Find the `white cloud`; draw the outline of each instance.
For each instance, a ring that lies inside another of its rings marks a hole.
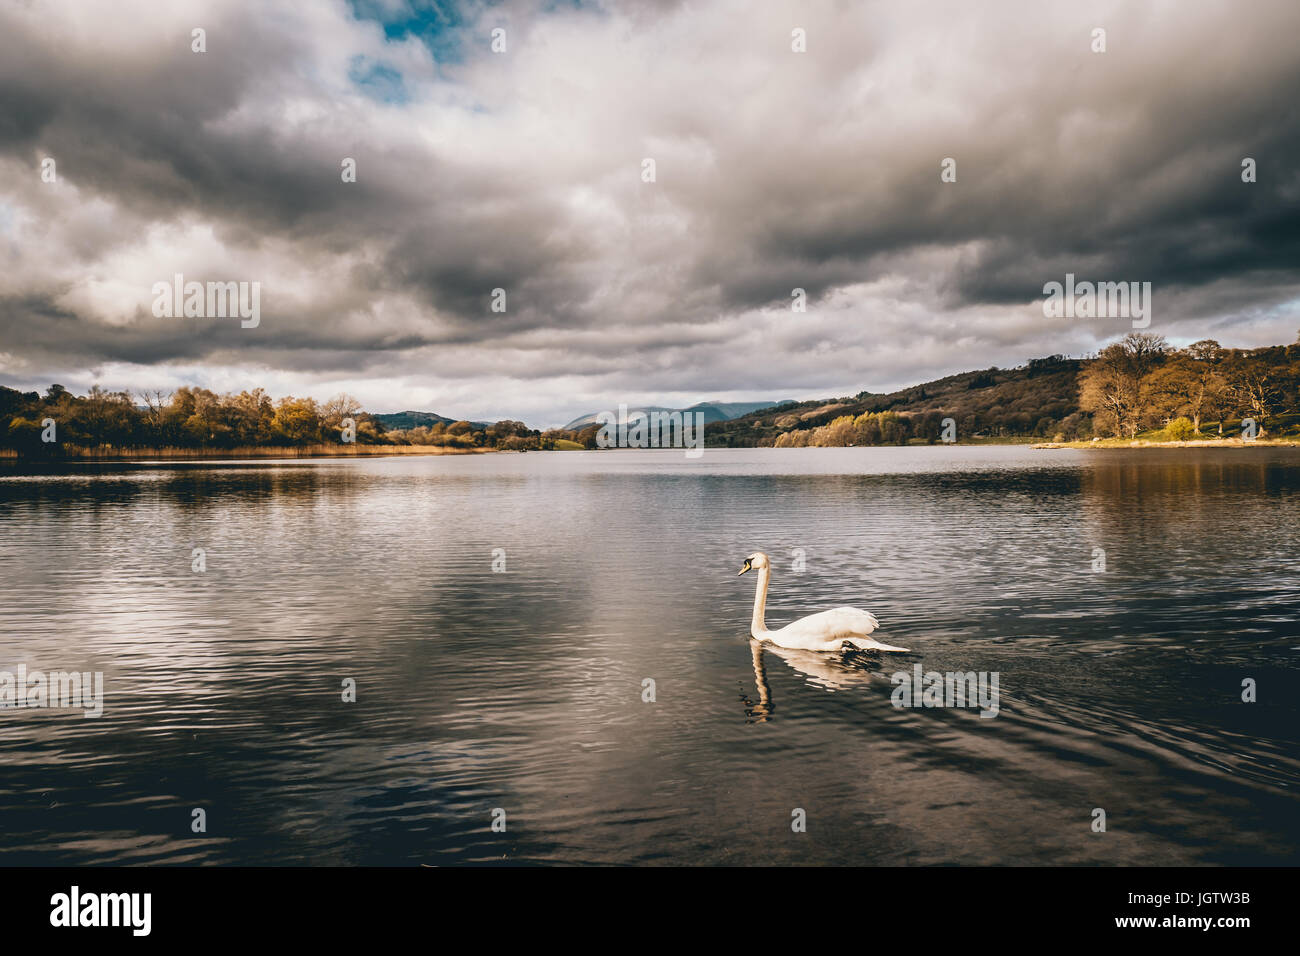
[[[1300,8],[1281,0],[1242,12],[1234,4],[1114,3],[1084,10],[1020,0],[989,4],[708,3],[587,10],[526,2],[466,9],[459,59],[440,61],[415,34],[393,39],[342,3],[113,3],[7,8],[0,18],[0,93],[11,119],[0,130],[0,177],[12,188],[1,204],[0,344],[27,381],[84,382],[89,367],[118,388],[182,384],[357,395],[378,411],[422,407],[479,418],[510,415],[542,425],[622,401],[808,397],[901,385],[972,367],[1014,364],[1049,352],[1083,353],[1122,331],[1112,320],[1053,326],[1037,306],[1042,284],[1067,272],[1154,282],[1158,331],[1180,341],[1210,333],[1239,346],[1292,340],[1300,286],[1294,266],[1300,177],[1292,162],[1300,131],[1289,101],[1300,71],[1293,49]],[[254,335],[198,334],[148,316],[151,283],[174,275],[263,282],[264,321]],[[399,73],[404,102],[382,103],[351,79],[358,61]],[[1265,171],[1253,188],[1239,182],[1236,164],[1249,151]],[[44,154],[58,159],[61,183],[41,184],[36,165]],[[486,32],[507,25],[509,53],[489,53]],[[810,312],[789,313],[792,287],[809,289]],[[1110,52],[1090,53],[1090,29],[1106,25]],[[957,158],[958,183],[939,183],[939,159]],[[189,52],[191,27],[208,29],[208,54]],[[504,317],[486,308],[497,285],[510,295]],[[808,30],[808,53],[789,51],[791,27]],[[339,181],[342,157],[357,159],[358,183]],[[639,180],[644,157],[656,159],[658,182]],[[370,4],[397,18],[403,3]]]

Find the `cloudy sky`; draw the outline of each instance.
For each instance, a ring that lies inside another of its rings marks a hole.
[[[436,0],[0,0],[0,383],[25,388],[252,388],[324,398],[346,390],[374,411],[422,409],[477,419],[516,417],[540,427],[619,403],[806,398],[885,390],[973,367],[1016,365],[1048,353],[1085,354],[1127,329],[1125,319],[1045,319],[1042,285],[1065,278],[1153,283],[1153,330],[1179,345],[1209,335],[1236,347],[1295,341],[1300,320],[1300,5],[1293,0],[1139,2],[600,2]],[[261,282],[261,323],[154,316],[152,287],[179,272],[191,280]],[[807,312],[791,311],[793,288],[807,289]],[[1243,158],[1256,160],[1258,182],[1242,183]],[[941,161],[955,159],[957,182],[941,182]],[[491,311],[493,288],[506,289],[506,312]],[[356,159],[357,182],[342,181],[345,157]],[[792,50],[792,30],[806,31],[806,53]],[[192,51],[194,28],[205,30],[206,53]],[[42,181],[44,159],[55,160],[56,182]],[[1095,28],[1105,29],[1105,53],[1093,52]],[[655,182],[643,181],[644,159],[654,159]],[[504,29],[505,52],[492,51],[495,30]]]

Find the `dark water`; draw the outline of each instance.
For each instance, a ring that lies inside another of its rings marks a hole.
[[[1090,452],[941,448],[710,451],[694,462],[675,451],[570,453],[360,461],[88,466],[43,475],[0,469],[0,669],[103,670],[106,700],[100,720],[72,710],[0,710],[0,864],[133,863],[357,864],[482,863],[1300,863],[1300,453],[1267,449]],[[906,655],[755,653],[747,636],[754,576],[735,577],[744,556],[760,548],[774,559],[769,625],[843,603],[871,609]],[[895,709],[890,675],[919,663],[927,670],[999,673],[1001,713],[988,720],[964,708]],[[206,572],[191,571],[191,548],[206,549]],[[206,811],[207,833],[191,832],[192,809]],[[1258,702],[1241,702],[1243,679],[1256,681]],[[506,833],[490,830],[494,807],[506,811]],[[1107,832],[1092,832],[1094,807],[1106,810]],[[791,832],[794,809],[806,811],[807,833]],[[344,679],[356,680],[357,702],[341,701]],[[655,680],[655,702],[642,702],[643,679]],[[1094,548],[1105,549],[1106,572],[1093,571]],[[496,548],[505,549],[506,572],[492,572]]]

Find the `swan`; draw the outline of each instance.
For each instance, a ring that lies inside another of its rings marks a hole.
[[[747,557],[738,576],[755,569],[758,573],[751,629],[751,636],[757,640],[769,642],[781,648],[820,651],[837,651],[847,644],[856,648],[907,653],[907,649],[882,643],[867,636],[879,627],[877,619],[870,612],[850,607],[840,607],[806,616],[776,630],[769,630],[765,624],[765,608],[771,573],[769,557],[763,552],[755,552]]]

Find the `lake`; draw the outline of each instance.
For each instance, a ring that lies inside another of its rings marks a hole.
[[[1119,864],[1300,864],[1300,452],[1282,448],[1091,451],[939,446],[847,449],[711,449],[692,461],[680,451],[614,451],[338,460],[0,466],[0,670],[103,672],[103,715],[87,719],[79,709],[0,708],[0,864]],[[770,627],[840,604],[867,608],[883,623],[876,636],[909,652],[798,653],[754,646],[748,636],[755,576],[736,573],[755,549],[771,557]],[[990,718],[969,707],[897,707],[893,674],[922,672],[998,674],[999,710]]]

